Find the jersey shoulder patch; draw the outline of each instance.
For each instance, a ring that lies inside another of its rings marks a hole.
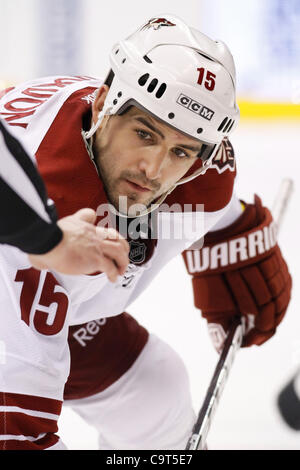
[[[233,148],[228,139],[224,139],[220,148],[213,160],[212,165],[207,169],[205,173],[184,184],[177,186],[173,192],[168,196],[165,202],[170,205],[175,203],[184,204],[192,204],[194,210],[196,210],[197,204],[203,204],[206,212],[214,212],[222,209],[228,204],[232,197],[234,184],[236,173],[236,167]],[[194,165],[186,176],[194,172],[198,167]],[[199,166],[199,162],[195,164]]]
[[[215,156],[209,169],[216,169],[219,174],[223,173],[227,170],[234,172],[236,169],[234,150],[232,145],[228,138],[224,138],[221,146],[219,150]]]

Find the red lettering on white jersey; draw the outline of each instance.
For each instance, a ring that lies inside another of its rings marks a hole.
[[[73,77],[62,77],[54,78],[51,82],[45,83],[38,83],[33,86],[22,89],[23,88],[18,89],[18,96],[3,104],[5,111],[0,111],[0,116],[4,118],[10,125],[18,126],[26,129],[30,122],[14,122],[33,115],[39,106],[40,106],[60,90],[71,84],[93,79],[91,77],[83,76],[75,76]],[[12,89],[5,90],[6,92],[12,90]]]

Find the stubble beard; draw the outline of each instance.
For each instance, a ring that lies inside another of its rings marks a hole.
[[[96,164],[108,202],[113,205],[118,212],[123,212],[124,200],[123,200],[120,208],[120,198],[127,198],[126,205],[128,214],[131,206],[135,204],[142,204],[147,208],[157,199],[160,194],[156,195],[157,191],[153,189],[152,197],[151,195],[147,200],[140,201],[140,195],[133,191],[125,195],[121,195],[118,191],[118,185],[123,180],[132,178],[136,181],[138,181],[143,184],[142,178],[141,178],[127,170],[122,172],[119,178],[115,179],[108,172],[105,168],[109,168],[112,173],[113,171],[113,166],[110,162],[114,162],[114,159],[109,157],[101,147],[98,142],[94,140],[93,147],[93,152]],[[156,183],[156,187],[158,188],[161,186]]]

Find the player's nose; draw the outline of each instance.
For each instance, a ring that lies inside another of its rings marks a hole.
[[[164,165],[167,158],[167,153],[165,149],[156,147],[144,153],[141,159],[140,163],[139,168],[145,175],[149,180],[155,180],[161,178]]]

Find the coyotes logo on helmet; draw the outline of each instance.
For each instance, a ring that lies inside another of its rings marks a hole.
[[[150,29],[151,27],[155,30],[157,30],[161,28],[159,27],[166,26],[176,26],[176,24],[171,23],[171,22],[164,18],[153,18],[149,20],[149,21],[146,25],[141,28],[141,30]]]

